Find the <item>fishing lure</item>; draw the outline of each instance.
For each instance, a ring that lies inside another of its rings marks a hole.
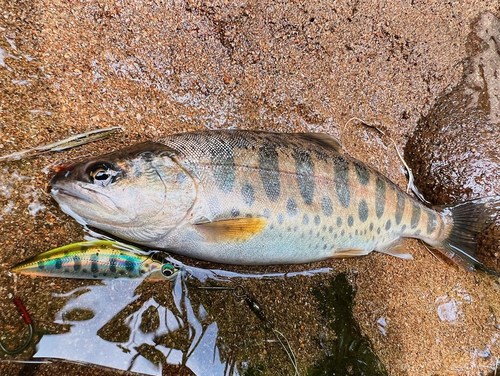
[[[113,241],[103,240],[96,240],[71,244],[45,252],[15,266],[12,270],[13,272],[35,276],[45,276],[84,279],[142,278],[147,277],[154,274],[153,279],[159,275],[172,280],[180,269],[165,261],[163,253],[144,254],[139,248]]]

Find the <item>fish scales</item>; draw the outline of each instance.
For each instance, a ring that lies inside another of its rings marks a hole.
[[[272,264],[312,262],[329,258],[365,255],[374,250],[410,258],[397,245],[401,238],[410,237],[421,239],[431,245],[455,252],[450,239],[451,233],[462,234],[462,248],[472,247],[474,234],[497,214],[499,197],[463,204],[456,210],[452,208],[440,210],[426,207],[408,195],[382,174],[361,162],[340,152],[335,140],[325,135],[291,134],[245,131],[204,131],[169,136],[156,143],[141,144],[73,165],[57,174],[52,181],[53,195],[64,211],[89,224],[131,241],[211,261],[238,264]],[[467,215],[478,214],[478,224],[466,229]],[[106,170],[104,183],[88,177]],[[142,176],[149,176],[146,188]],[[466,249],[464,258],[468,257],[471,249]]]
[[[182,141],[181,154],[177,160],[200,179],[199,192],[200,201],[195,211],[204,215],[210,222],[233,217],[266,217],[269,221],[265,230],[248,243],[255,242],[238,255],[230,241],[227,247],[220,246],[218,252],[224,251],[236,263],[244,262],[241,258],[248,258],[252,248],[271,247],[276,250],[276,257],[269,262],[278,263],[285,252],[288,259],[298,263],[345,255],[345,251],[358,250],[353,254],[368,253],[374,249],[382,250],[396,238],[403,236],[438,236],[423,230],[427,224],[426,214],[411,222],[413,204],[425,212],[422,206],[380,174],[361,163],[340,154],[335,150],[299,138],[290,142],[288,135],[276,134],[242,134],[236,139],[231,131],[214,141],[207,133],[190,134]],[[186,241],[177,237],[186,235],[174,233],[167,247],[180,251],[174,245]],[[180,143],[178,137],[162,139],[162,143],[174,148]],[[397,192],[403,204],[403,213],[397,213]],[[197,247],[200,254],[195,256],[206,258],[206,250]],[[210,145],[210,155],[203,152],[203,145]],[[396,213],[402,217],[397,222]],[[223,169],[228,174],[220,174]]]

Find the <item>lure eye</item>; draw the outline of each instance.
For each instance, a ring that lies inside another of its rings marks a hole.
[[[164,277],[171,277],[175,272],[175,268],[173,265],[169,264],[163,264],[161,268],[161,272]]]

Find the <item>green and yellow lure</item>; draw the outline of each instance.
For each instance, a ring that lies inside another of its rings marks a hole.
[[[12,270],[17,273],[35,276],[43,276],[84,279],[144,278],[152,275],[153,278],[161,276],[171,280],[177,273],[179,269],[170,263],[166,262],[161,253],[146,254],[138,248],[114,241],[97,240],[71,244],[45,252],[15,266]]]

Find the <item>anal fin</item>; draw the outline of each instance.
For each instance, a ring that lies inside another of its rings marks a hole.
[[[346,258],[364,256],[370,253],[372,251],[368,251],[365,249],[342,249],[334,252],[331,257],[334,258]]]
[[[375,248],[376,251],[394,256],[399,258],[406,259],[413,259],[412,254],[408,253],[406,248],[402,239],[398,239],[398,240],[388,243],[380,245]]]
[[[267,225],[268,222],[266,218],[258,217],[252,217],[250,218],[238,218],[204,223],[196,225],[196,229],[205,236],[205,240],[208,242],[222,242],[227,241],[240,242],[248,240],[262,232]]]

